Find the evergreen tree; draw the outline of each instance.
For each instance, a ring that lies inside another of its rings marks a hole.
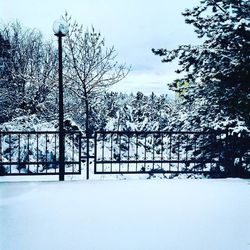
[[[138,128],[138,130],[144,130],[144,125],[146,118],[147,120],[147,115],[148,101],[148,97],[146,96],[141,92],[137,92],[133,99],[131,103],[132,107],[132,114],[134,122],[137,124]]]
[[[175,59],[179,59],[179,69],[175,72],[180,73],[186,73],[184,77],[175,81],[170,85],[173,90],[181,92],[184,87],[185,89],[182,95],[182,101],[183,113],[189,113],[189,124],[185,121],[186,126],[192,128],[210,127],[215,128],[221,128],[230,127],[236,129],[245,127],[245,129],[250,128],[250,118],[249,114],[250,108],[249,100],[250,62],[250,5],[248,0],[202,0],[200,5],[191,9],[186,9],[183,14],[187,24],[192,24],[195,28],[198,38],[203,38],[203,43],[201,46],[181,45],[176,49],[172,50],[160,49],[152,51],[157,55],[163,56],[163,62],[171,62]],[[185,87],[188,81],[190,87]]]
[[[186,23],[193,25],[198,36],[204,42],[199,46],[185,45],[181,45],[176,49],[172,50],[160,49],[152,51],[157,55],[163,56],[163,62],[171,62],[175,59],[179,59],[179,67],[175,72],[186,74],[181,79],[177,79],[169,86],[174,90],[179,92],[179,99],[176,109],[176,114],[172,117],[169,128],[177,130],[206,130],[210,129],[221,130],[229,129],[233,133],[220,145],[213,145],[210,136],[197,147],[206,153],[206,157],[213,157],[213,154],[221,154],[221,165],[229,176],[244,176],[244,172],[249,168],[249,144],[246,144],[246,137],[244,136],[239,139],[237,133],[242,132],[249,131],[250,127],[250,74],[250,5],[248,0],[202,0],[198,6],[191,9],[186,9],[183,14],[185,18]],[[242,167],[239,171],[236,162],[242,162],[242,158],[246,163],[239,165]],[[218,148],[220,152],[215,152]],[[222,145],[231,145],[225,147]]]

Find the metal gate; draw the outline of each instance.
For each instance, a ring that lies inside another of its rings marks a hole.
[[[250,177],[250,142],[249,133],[241,134],[231,134],[227,131],[197,132],[149,131],[151,132],[125,131],[102,131],[96,132],[94,137],[88,138],[82,136],[80,131],[65,131],[65,173],[70,175],[81,174],[81,170],[85,169],[87,180],[91,171],[95,174],[180,174],[184,173],[191,174],[207,174],[211,177]],[[59,175],[59,132],[19,132],[10,131],[6,132],[0,132],[0,175]]]
[[[241,135],[230,135],[228,131],[196,132],[185,132],[161,131],[139,132],[131,131],[127,132],[115,131],[103,131],[95,133],[95,149],[94,172],[96,174],[154,174],[158,173],[169,174],[194,173],[195,174],[208,174],[211,176],[233,176],[241,174],[249,177],[250,168],[249,134]],[[244,173],[239,173],[241,166],[245,167]]]
[[[59,132],[53,132],[49,131],[41,132],[23,132],[10,131],[6,132],[0,132],[0,175],[59,175]],[[81,133],[78,131],[65,131],[65,174],[81,174]]]

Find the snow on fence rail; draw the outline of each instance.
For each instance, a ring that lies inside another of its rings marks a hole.
[[[41,132],[23,132],[10,131],[6,132],[0,132],[0,175],[48,175],[59,174],[59,132],[53,132],[49,131]],[[81,172],[80,160],[81,156],[81,134],[77,131],[70,132],[66,131],[65,134],[65,174],[80,174]]]
[[[165,132],[160,131],[140,132],[131,131],[127,132],[115,131],[102,131],[95,134],[95,160],[94,173],[99,174],[128,174],[145,173],[149,174],[160,173],[169,173],[174,174],[185,173],[208,174],[211,176],[229,176],[236,175],[235,171],[240,171],[239,166],[244,168],[243,173],[249,174],[249,158],[250,154],[249,139],[249,134],[240,135],[232,135],[225,131],[199,132],[175,132],[171,131]]]

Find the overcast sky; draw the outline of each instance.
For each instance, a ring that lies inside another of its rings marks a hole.
[[[148,93],[153,91],[156,93],[167,93],[167,83],[176,78],[174,71],[177,65],[162,63],[160,57],[153,55],[151,51],[152,48],[166,48],[171,49],[180,44],[184,44],[188,43],[197,44],[197,40],[192,26],[185,24],[184,18],[180,13],[186,8],[190,8],[198,4],[199,0],[135,0],[46,0],[0,0],[0,21],[5,22],[12,21],[18,19],[24,26],[32,28],[38,28],[46,37],[56,39],[53,37],[52,26],[53,22],[67,11],[70,15],[80,23],[87,27],[94,26],[105,38],[107,45],[113,45],[118,53],[118,60],[132,66],[132,70],[127,78],[113,87],[113,90],[131,92],[135,92],[139,90]]]

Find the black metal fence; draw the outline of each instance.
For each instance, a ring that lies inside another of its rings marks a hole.
[[[59,132],[52,132],[48,131],[44,132],[19,132],[10,131],[6,132],[0,132],[0,175],[59,175]],[[65,174],[81,174],[81,133],[77,131],[67,132],[65,134]]]
[[[239,173],[234,172],[243,167],[245,174],[249,174],[249,155],[250,157],[249,144],[244,149],[241,144],[249,142],[249,134],[240,135],[230,135],[227,131],[217,132],[157,132],[153,131],[149,132],[137,132],[104,131],[95,133],[95,155],[94,174],[130,174],[145,173],[149,174],[160,173],[178,174],[183,173],[208,174],[212,176],[233,176]]]
[[[179,174],[183,173],[198,174],[207,174],[211,177],[229,176],[236,177],[250,177],[250,146],[249,133],[239,134],[231,134],[227,131],[215,132],[172,132],[174,131],[162,132],[155,131],[147,132],[140,132],[132,131],[128,132],[114,131],[108,131],[96,132],[94,138],[88,138],[90,143],[87,143],[87,138],[83,137],[79,131],[67,131],[65,134],[65,174],[81,174],[81,169],[86,169],[86,178],[89,179],[89,173],[93,170],[92,166],[94,165],[94,174],[154,174],[158,173],[169,174]],[[0,132],[0,175],[59,175],[59,132],[17,132],[9,131],[7,132]]]

